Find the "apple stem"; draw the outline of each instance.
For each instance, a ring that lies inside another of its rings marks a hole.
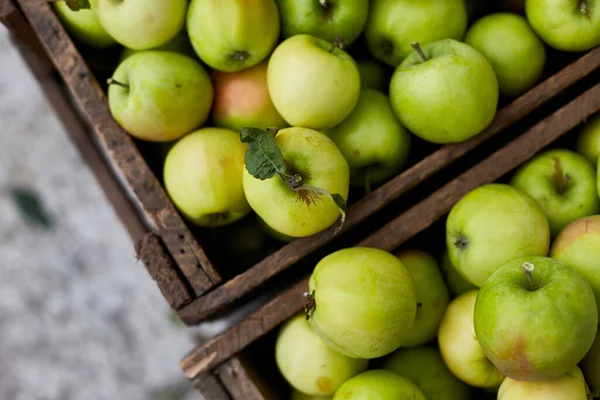
[[[535,286],[532,274],[533,270],[534,271],[535,267],[532,263],[526,262],[522,264],[522,268],[528,280],[530,288],[531,291],[535,290]]]
[[[588,4],[588,0],[581,0],[579,5],[580,7],[580,11],[585,15],[588,20],[591,20],[591,15],[589,11]]]
[[[314,298],[315,291],[311,292],[313,293],[305,292],[304,295],[305,299],[306,298],[304,307],[305,317],[306,315],[306,320],[309,320],[316,308],[316,304],[315,297]]]
[[[325,9],[327,9],[329,7],[328,0],[320,0],[320,5]]]
[[[329,53],[333,53],[335,49],[343,49],[345,44],[343,40],[338,34],[332,43],[332,47],[330,48]]]
[[[569,174],[564,174],[560,161],[558,157],[554,157],[554,178],[555,184],[557,191],[562,196],[566,191],[568,187],[571,177]]]
[[[112,78],[110,78],[107,80],[107,84],[110,85],[115,85],[128,89],[130,88],[130,86],[122,83]]]
[[[422,49],[419,43],[417,42],[413,42],[411,45],[413,48],[419,55],[423,62],[427,62],[429,59],[425,54]]]

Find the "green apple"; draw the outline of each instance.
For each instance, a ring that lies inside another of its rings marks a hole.
[[[279,13],[275,0],[255,0],[251,1],[229,0],[191,0],[187,16],[187,28],[190,39],[195,50],[201,60],[214,69],[227,72],[235,72],[258,64],[267,58],[277,43],[280,31]]]
[[[599,330],[592,346],[580,364],[582,370],[586,380],[592,390],[596,391],[600,391],[600,330]]]
[[[116,40],[112,38],[100,23],[98,19],[95,6],[97,0],[90,0],[91,9],[83,9],[76,11],[71,10],[64,1],[55,1],[51,3],[61,21],[70,34],[80,42],[91,47],[98,48],[105,48],[117,44]]]
[[[391,107],[388,96],[374,89],[362,89],[358,103],[351,113],[343,122],[331,129],[324,131],[335,143],[340,150],[350,166],[350,183],[355,186],[363,186],[370,190],[371,184],[378,185],[398,173],[405,164],[408,157],[411,145],[411,137],[409,133],[397,119]]]
[[[527,91],[537,83],[542,75],[546,59],[546,52],[544,44],[537,36],[523,16],[510,13],[495,13],[482,17],[470,27],[465,38],[465,43],[473,47],[486,57],[492,66],[498,79],[500,93],[508,97],[515,97]]]
[[[582,218],[575,221],[568,225],[556,238],[552,244],[550,252],[550,256],[567,264],[571,267],[575,269],[585,277],[590,284],[595,294],[599,312],[600,312],[600,215],[595,215]]]
[[[353,43],[363,30],[366,23],[369,7],[369,0],[354,0],[350,1],[338,0],[277,0],[280,12],[283,35],[286,38],[299,34],[308,34],[331,42],[339,36],[346,45]]]
[[[446,238],[449,255],[452,264],[469,282],[480,287],[493,272],[508,261],[521,256],[547,256],[550,244],[550,231],[548,222],[539,204],[527,194],[506,184],[487,184],[473,190],[463,197],[451,210],[446,223]]]
[[[474,322],[476,337],[488,359],[507,377],[518,381],[537,382],[557,379],[572,370],[583,358],[593,343],[598,327],[598,315],[594,293],[583,275],[562,262],[548,257],[530,256],[516,258],[501,266],[484,284],[479,291],[474,311]]]
[[[412,53],[411,43],[418,42],[424,45],[444,39],[462,40],[467,26],[467,8],[464,0],[372,0],[368,19],[365,29],[365,36],[371,53],[378,59],[393,67],[397,66]]]
[[[445,364],[438,349],[424,346],[420,346],[408,349],[401,349],[390,355],[384,363],[382,368],[403,376],[413,381],[423,392],[427,399],[444,400],[468,400],[471,398],[470,387],[455,376],[452,373]]]
[[[295,35],[282,42],[274,51],[269,62],[267,77],[269,93],[277,110],[290,125],[320,130],[331,128],[344,120],[352,111],[358,101],[360,93],[360,78],[357,65],[350,55],[336,45],[309,35]]]
[[[208,127],[189,134],[177,142],[170,150],[165,161],[163,175],[165,188],[177,208],[194,224],[204,227],[213,227],[227,225],[247,215],[251,210],[245,198],[242,183],[242,175],[244,168],[244,157],[247,146],[241,142],[238,134],[228,129]]]
[[[310,325],[325,341],[333,349],[350,357],[371,359],[384,356],[398,349],[409,333],[415,320],[417,305],[415,284],[408,268],[392,254],[376,248],[353,247],[336,251],[323,258],[316,266],[310,278],[306,310]]]
[[[272,127],[280,129],[287,127],[287,124],[274,107],[268,91],[267,82],[267,75],[268,59],[257,65],[237,72],[224,72],[215,70],[211,71],[212,79],[215,95],[212,112],[213,122],[218,126],[226,127],[239,132],[242,127],[254,127],[263,129]]]
[[[583,217],[600,213],[600,199],[597,193],[595,168],[582,156],[572,151],[565,149],[554,149],[541,153],[517,170],[510,183],[514,187],[528,194],[539,203],[548,220],[552,237],[556,237],[568,224]]]
[[[566,374],[554,380],[539,382],[530,382],[516,381],[507,377],[501,385],[498,394],[498,400],[536,400],[540,399],[549,400],[588,400],[588,392],[584,376],[579,368],[576,366]]]
[[[415,320],[413,326],[407,334],[402,344],[403,347],[409,347],[424,344],[431,341],[436,337],[440,322],[444,314],[450,300],[449,292],[444,282],[435,259],[431,255],[420,250],[415,250],[411,249],[402,251],[396,254],[399,260],[409,269],[415,285],[416,292],[417,308]]]
[[[585,51],[600,45],[600,3],[596,0],[526,0],[526,16],[531,26],[546,44],[558,50],[576,52]]]
[[[187,56],[176,53],[163,51],[144,51],[130,57],[120,64],[114,72],[108,91],[108,98],[110,111],[119,124],[133,136],[142,140],[157,142],[168,142],[179,138],[202,125],[208,117],[214,96],[213,88],[208,74],[199,62]]]
[[[577,139],[577,152],[587,158],[592,164],[596,165],[600,155],[600,112],[584,124],[583,129]]]
[[[184,26],[187,4],[187,0],[96,0],[96,10],[100,22],[105,29],[114,39],[127,48],[139,50],[155,48],[166,43],[178,34]]]
[[[155,50],[170,51],[180,53],[191,57],[196,59],[196,54],[190,42],[185,29],[182,29],[175,37],[166,43],[160,46],[156,47],[150,50]],[[136,50],[127,48],[123,48],[120,60],[121,62],[133,55],[144,50]]]
[[[368,360],[347,357],[333,350],[312,330],[303,314],[295,316],[283,325],[276,340],[275,351],[275,356],[278,368],[283,376],[292,387],[306,394],[318,396],[332,396],[335,392],[344,382],[367,369]]]
[[[441,263],[441,270],[444,276],[447,285],[453,297],[455,297],[463,293],[473,289],[477,289],[477,287],[466,280],[451,263],[448,252],[449,251],[445,250],[442,256]]]
[[[464,141],[478,134],[490,124],[495,116],[499,97],[498,82],[492,67],[483,55],[468,45],[451,39],[447,39],[428,44],[421,50],[419,46],[394,72],[390,86],[390,97],[393,109],[400,120],[409,131],[427,141],[439,144],[444,144]]]
[[[244,168],[243,179],[244,191],[251,207],[270,227],[285,235],[296,237],[310,236],[332,226],[340,217],[340,211],[332,199],[324,195],[314,195],[307,191],[294,191],[278,176],[263,180],[256,179]],[[338,193],[347,201],[349,189],[349,169],[348,164],[334,142],[325,135],[310,129],[293,127],[280,130],[275,137],[275,141],[281,152],[290,172],[301,176],[304,183],[326,190],[333,194]]]
[[[415,383],[408,379],[397,375],[388,371],[379,369],[375,369],[364,372],[345,382],[335,394],[333,400],[426,400],[425,396]]]
[[[295,237],[283,234],[272,228],[265,222],[261,219],[259,217],[260,224],[263,230],[273,238],[277,240],[278,241],[286,243],[290,243],[296,239]]]
[[[293,389],[292,394],[290,400],[332,400],[332,397],[311,396],[303,393]]]
[[[441,355],[446,365],[454,375],[469,385],[486,389],[493,389],[498,388],[505,376],[487,359],[475,335],[473,319],[473,313],[477,296],[479,290],[472,290],[462,294],[451,301],[441,322],[438,334],[438,342]]]
[[[370,60],[364,61],[357,62],[360,78],[361,89],[374,89],[386,94],[389,89],[389,82],[392,75],[388,73],[389,67],[375,60]]]

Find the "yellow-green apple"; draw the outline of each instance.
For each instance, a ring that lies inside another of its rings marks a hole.
[[[473,319],[473,313],[477,296],[479,290],[472,290],[462,294],[451,301],[441,322],[438,334],[438,342],[441,355],[446,365],[452,373],[466,383],[472,386],[487,389],[497,389],[505,377],[486,357],[475,335]]]
[[[591,287],[582,274],[560,261],[548,257],[531,256],[516,258],[501,266],[483,285],[478,293],[474,311],[474,323],[476,336],[487,358],[507,377],[518,381],[537,382],[557,379],[572,370],[583,358],[593,343],[598,327],[598,314],[595,297]]]
[[[600,45],[600,2],[593,0],[526,0],[526,15],[529,22],[532,27],[545,43],[554,48],[562,51],[579,52],[587,50]]]
[[[455,297],[463,293],[473,289],[477,289],[477,287],[466,280],[451,263],[447,250],[445,250],[442,256],[440,266],[445,279],[445,281],[453,297]]]
[[[531,196],[539,203],[548,220],[552,237],[556,237],[568,224],[583,217],[600,213],[600,199],[597,194],[596,181],[596,171],[594,166],[582,156],[570,150],[564,149],[552,149],[538,155],[517,170],[511,181],[511,185]]]
[[[416,50],[408,56],[394,72],[390,85],[390,97],[393,109],[400,120],[409,131],[427,141],[439,144],[444,144],[464,141],[478,134],[491,123],[496,113],[499,95],[498,82],[492,67],[483,55],[468,45],[451,39],[447,39],[428,44],[422,48],[415,44]]]
[[[211,71],[212,80],[215,93],[212,111],[213,122],[218,126],[226,127],[239,132],[242,127],[255,127],[264,129],[272,127],[280,129],[285,128],[287,124],[274,107],[269,94],[267,84],[267,73],[268,61],[266,60],[257,65],[237,72],[224,72],[215,70]]]
[[[361,88],[364,89],[368,88],[378,90],[383,93],[387,93],[389,89],[389,83],[391,76],[388,71],[390,68],[380,62],[373,60],[366,61],[361,61],[357,62],[358,69],[359,71]]]
[[[423,392],[427,399],[444,400],[469,400],[471,395],[469,386],[456,377],[452,373],[445,364],[438,349],[426,346],[421,346],[408,349],[401,349],[388,356],[381,368],[388,370],[413,381]]]
[[[105,29],[114,39],[127,48],[140,50],[153,48],[165,44],[179,33],[184,26],[186,10],[188,5],[186,0],[96,0],[96,11],[100,22]]]
[[[255,0],[251,1],[227,0],[191,0],[187,16],[187,28],[190,39],[195,50],[201,60],[214,69],[227,72],[235,72],[258,64],[269,56],[276,44],[280,33],[280,22],[278,9],[275,0]]]
[[[356,61],[336,44],[308,35],[303,34],[290,37],[277,46],[270,59],[267,74],[268,89],[276,109],[290,125],[320,130],[330,128],[342,122],[351,112],[356,105],[360,94],[360,78]]]
[[[405,163],[408,157],[411,145],[411,136],[398,120],[391,107],[388,96],[374,89],[362,89],[358,102],[350,115],[338,125],[324,132],[333,140],[349,164],[350,170],[350,183],[355,186],[363,186],[370,191],[371,184],[378,185],[398,173]]]
[[[340,211],[333,200],[329,196],[317,195],[305,190],[294,190],[278,176],[263,180],[255,178],[246,168],[243,174],[244,191],[251,207],[270,227],[283,234],[295,237],[303,237],[315,234],[333,225],[340,217]],[[325,135],[317,131],[304,128],[292,127],[278,131],[274,139],[281,152],[290,173],[299,175],[304,183],[334,193],[340,194],[345,201],[348,197],[349,187],[349,169],[348,164],[334,142]]]
[[[190,56],[195,59],[197,58],[196,54],[190,42],[185,29],[182,29],[175,37],[166,43],[160,46],[150,49],[155,50],[170,51],[179,53]],[[146,50],[136,50],[127,48],[123,48],[120,60],[121,62],[133,55],[137,53]]]
[[[600,215],[595,215],[582,218],[573,222],[563,229],[553,242],[550,251],[550,257],[562,261],[582,274],[590,284],[595,294],[599,312],[600,310]]]
[[[465,38],[465,42],[483,54],[491,64],[498,79],[500,93],[507,97],[514,97],[523,93],[535,85],[542,75],[546,59],[546,51],[543,43],[531,28],[524,17],[513,13],[494,13],[483,17],[474,23],[469,29]]]
[[[600,112],[584,124],[583,128],[577,140],[577,152],[587,158],[592,164],[596,165],[600,155]]]
[[[100,23],[97,16],[95,5],[97,0],[90,0],[91,8],[74,11],[67,5],[65,1],[55,1],[51,3],[55,9],[56,13],[65,27],[72,36],[80,42],[91,47],[98,48],[105,48],[117,44],[116,40],[111,36],[108,33]]]
[[[209,75],[199,62],[185,55],[164,51],[144,51],[129,57],[118,66],[109,82],[108,97],[110,111],[119,124],[133,136],[139,139],[155,142],[168,142],[179,138],[197,128],[205,122],[209,114],[214,94]]]
[[[446,223],[446,240],[451,264],[470,282],[480,288],[493,272],[508,261],[521,256],[547,256],[550,244],[550,231],[548,222],[539,204],[527,194],[508,185],[495,183],[484,185],[469,192],[452,208]]]
[[[354,0],[350,1],[338,0],[277,0],[280,12],[283,35],[286,38],[299,34],[308,34],[331,42],[339,36],[346,45],[353,43],[363,30],[366,22],[369,9],[369,0]]]
[[[335,392],[344,382],[367,369],[368,360],[348,357],[339,353],[332,349],[312,330],[304,315],[300,314],[295,316],[283,325],[276,340],[275,351],[275,356],[278,368],[283,376],[292,387],[306,394],[318,396],[332,396]]]
[[[165,187],[171,199],[183,215],[194,224],[204,227],[213,227],[227,225],[247,215],[251,210],[245,198],[242,183],[246,145],[240,141],[239,135],[229,129],[208,127],[186,135],[173,146],[166,157],[163,174]]]
[[[350,357],[371,359],[384,356],[398,349],[409,333],[415,320],[417,305],[415,284],[408,268],[392,254],[376,248],[355,247],[339,250],[324,257],[316,266],[309,280],[306,311],[311,327],[335,350]]]
[[[283,234],[270,227],[266,222],[259,218],[260,224],[263,230],[267,233],[273,238],[280,242],[289,243],[296,239],[297,238],[287,235]]]
[[[365,29],[365,36],[371,53],[378,59],[393,67],[397,66],[408,56],[412,53],[411,43],[418,42],[424,45],[443,39],[448,39],[462,40],[467,26],[467,8],[464,0],[423,0],[416,2],[412,0],[371,0],[369,16]]]
[[[417,308],[415,320],[413,325],[402,343],[402,347],[408,347],[420,345],[431,341],[436,337],[440,322],[444,314],[450,300],[449,292],[444,282],[435,259],[431,255],[420,250],[411,249],[409,250],[404,250],[396,254],[399,260],[409,269],[415,285],[416,292]]]
[[[599,330],[592,346],[585,356],[580,365],[582,371],[585,377],[586,381],[593,391],[600,391],[600,330]]]
[[[332,397],[328,397],[314,396],[308,395],[294,389],[290,398],[290,400],[332,400]]]
[[[385,370],[379,369],[374,369],[362,373],[352,378],[344,383],[335,394],[332,400],[426,400],[425,396],[415,383],[406,378]]]
[[[536,400],[540,399],[549,400],[588,400],[588,389],[581,370],[576,366],[566,374],[554,380],[538,382],[525,382],[506,378],[501,385],[498,392],[498,400]]]

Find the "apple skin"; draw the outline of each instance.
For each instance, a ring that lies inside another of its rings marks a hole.
[[[333,400],[427,400],[422,391],[410,380],[388,371],[379,369],[375,369],[364,372],[345,382],[336,393]]]
[[[438,267],[437,262],[431,255],[420,250],[411,249],[402,251],[396,254],[398,258],[409,270],[413,279],[416,291],[417,308],[415,320],[413,326],[407,334],[402,344],[402,347],[409,347],[421,345],[431,341],[436,337],[440,322],[450,301],[449,292],[444,282]]]
[[[438,144],[461,142],[478,134],[491,123],[496,113],[499,95],[497,79],[491,65],[483,55],[468,45],[449,39],[427,44],[422,50],[429,59],[425,63],[415,51],[395,70],[390,83],[390,98],[394,111],[404,125],[409,131],[427,141]]]
[[[595,168],[582,156],[572,151],[565,149],[553,149],[540,154],[518,169],[511,181],[512,186],[528,194],[540,204],[549,222],[552,237],[556,237],[568,224],[583,217],[600,213],[600,199],[597,194]],[[569,175],[570,179],[565,189],[560,189],[554,177],[557,162],[560,166],[563,176]]]
[[[453,297],[455,297],[470,290],[477,289],[479,288],[472,284],[464,278],[452,264],[449,257],[447,249],[445,250],[442,256],[440,266],[445,279],[445,281]]]
[[[583,129],[577,139],[577,152],[585,157],[594,165],[597,164],[600,154],[600,113],[598,113],[584,124]]]
[[[343,39],[345,46],[353,43],[364,29],[369,11],[369,0],[355,0],[351,1],[337,0],[277,0],[281,16],[283,36],[287,38],[299,34],[308,34],[333,43],[337,36]]]
[[[109,85],[108,100],[111,113],[120,125],[133,136],[142,140],[156,142],[166,142],[178,139],[202,125],[208,117],[214,96],[214,91],[208,74],[199,62],[187,56],[172,52],[160,51],[144,51],[130,57],[117,66],[112,79],[129,86],[129,89],[115,84]]]
[[[74,11],[69,8],[64,1],[56,1],[51,3],[61,21],[72,36],[85,45],[96,48],[106,48],[117,44],[116,40],[112,38],[100,23],[96,13],[96,0],[90,0],[91,9],[82,9],[78,11]]]
[[[393,254],[374,248],[354,247],[336,251],[323,258],[316,266],[309,280],[309,292],[313,297],[315,305],[313,312],[309,314],[309,322],[314,331],[333,349],[350,357],[371,359],[384,356],[398,349],[405,339],[415,320],[417,304],[415,286],[409,270]]]
[[[214,69],[226,72],[235,72],[258,64],[267,58],[277,43],[280,31],[280,22],[278,8],[274,0],[255,0],[251,1],[237,0],[191,0],[187,16],[187,29],[192,45],[201,60]]]
[[[473,47],[486,57],[492,66],[498,79],[500,93],[507,97],[515,97],[525,92],[534,86],[541,78],[546,60],[546,52],[544,44],[537,36],[523,16],[510,13],[494,13],[483,17],[474,23],[469,29],[465,38],[465,43]]]
[[[290,243],[296,239],[297,238],[287,235],[283,234],[270,227],[266,222],[259,218],[259,221],[260,225],[265,232],[278,241],[286,243]]]
[[[506,378],[500,387],[498,394],[498,400],[536,400],[540,399],[549,400],[588,400],[588,392],[583,374],[576,365],[570,372],[554,380],[541,382],[526,382],[518,381]]]
[[[191,222],[202,227],[214,227],[227,225],[247,215],[251,210],[245,198],[242,183],[242,174],[244,167],[244,157],[247,146],[240,141],[238,134],[228,129],[208,127],[189,134],[177,142],[170,150],[165,161],[163,175],[165,187],[171,199],[182,214]]]
[[[495,183],[484,185],[469,192],[451,210],[446,223],[446,239],[451,263],[469,282],[480,287],[495,270],[510,260],[522,256],[547,256],[550,245],[550,231],[548,222],[539,204],[527,194],[508,185]]]
[[[443,39],[449,39],[462,40],[467,26],[468,15],[465,0],[423,0],[416,2],[412,0],[371,0],[369,16],[364,32],[369,48],[374,57],[392,67],[396,67],[408,56],[414,52],[411,46],[412,42],[419,42],[422,46]]]
[[[586,0],[587,13],[582,12],[581,6],[582,2],[570,0],[526,0],[525,6],[527,19],[532,27],[545,43],[558,50],[573,52],[582,52],[600,45],[600,2],[593,0]]]
[[[361,93],[357,104],[350,115],[338,125],[331,129],[323,132],[335,142],[350,166],[350,184],[356,186],[363,186],[373,184],[378,185],[398,173],[405,164],[411,147],[411,135],[402,125],[393,112],[388,98],[385,94],[373,89],[363,89]]]
[[[293,390],[291,395],[290,400],[332,400],[332,397],[311,396],[303,393],[296,390]]]
[[[473,313],[477,296],[479,290],[472,290],[462,294],[451,301],[441,322],[438,334],[439,349],[445,364],[455,376],[471,386],[493,390],[499,387],[505,377],[486,357],[475,335],[473,319]]]
[[[390,68],[375,60],[365,61],[357,62],[360,78],[361,89],[374,89],[387,94],[389,87],[389,83],[391,76],[388,70]]]
[[[517,381],[536,382],[557,379],[572,370],[583,358],[592,345],[598,329],[598,314],[594,294],[591,287],[582,274],[560,261],[548,257],[531,256],[516,258],[503,265],[484,283],[478,294],[474,312],[474,322],[476,336],[486,356],[505,376]],[[526,265],[532,265],[532,284],[528,279],[524,269]]]
[[[321,195],[313,199],[302,197],[302,192],[295,192],[277,175],[269,179],[261,180],[254,178],[244,167],[243,180],[245,194],[253,210],[272,228],[285,235],[296,237],[309,236],[324,230],[335,223],[340,217],[340,211],[330,197]],[[338,193],[347,201],[349,189],[349,166],[334,142],[322,133],[306,128],[291,127],[278,131],[275,141],[288,165],[297,173],[301,175],[304,183],[326,190],[333,194]]]
[[[585,376],[586,382],[590,385],[591,389],[595,391],[600,390],[600,330],[599,330],[592,346],[580,364],[581,370]]]
[[[182,29],[175,37],[166,43],[160,46],[150,49],[153,50],[166,51],[170,51],[186,55],[191,57],[197,59],[196,53],[191,45],[185,29]],[[133,55],[146,50],[136,50],[127,48],[123,48],[121,55],[120,62],[122,62],[126,59]]]
[[[187,0],[96,0],[96,11],[100,22],[104,28],[114,39],[127,48],[138,50],[151,49],[165,44],[178,34],[184,26],[187,7]]]
[[[264,129],[270,127],[281,129],[287,127],[287,124],[274,107],[268,91],[267,82],[267,75],[268,59],[257,65],[237,72],[224,72],[212,70],[211,74],[215,95],[212,111],[212,117],[215,125],[225,127],[239,132],[242,127],[252,127]]]
[[[312,330],[303,314],[298,314],[285,323],[278,334],[275,347],[275,356],[278,368],[289,384],[296,389],[306,394],[317,396],[332,396],[335,392],[344,382],[367,369],[368,360],[347,357],[333,350]]]
[[[445,364],[438,349],[424,346],[421,346],[408,349],[401,349],[388,356],[382,368],[390,371],[407,378],[414,382],[423,392],[427,399],[444,400],[469,400],[471,395],[469,386],[456,377],[452,373]]]
[[[575,221],[568,225],[555,239],[550,250],[550,257],[556,259],[565,263],[583,275],[590,284],[595,294],[599,313],[600,311],[600,276],[597,271],[600,271],[600,215],[595,215],[582,218]]]
[[[275,50],[270,58],[267,75],[269,93],[277,110],[290,125],[318,130],[331,128],[343,121],[352,111],[358,102],[360,91],[360,77],[356,63],[348,53],[336,47],[331,51],[333,44],[309,35],[297,35],[283,41]]]

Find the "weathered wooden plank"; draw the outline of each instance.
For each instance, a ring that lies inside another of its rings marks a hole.
[[[215,374],[210,372],[203,375],[196,380],[194,387],[199,391],[202,396],[203,400],[232,400],[232,397],[230,397],[218,378],[217,378]]]
[[[233,399],[254,400],[275,400],[275,397],[266,395],[261,389],[261,385],[257,377],[251,375],[250,372],[253,366],[243,365],[237,357],[235,357],[228,360],[223,364],[217,368],[215,372],[222,384]]]

